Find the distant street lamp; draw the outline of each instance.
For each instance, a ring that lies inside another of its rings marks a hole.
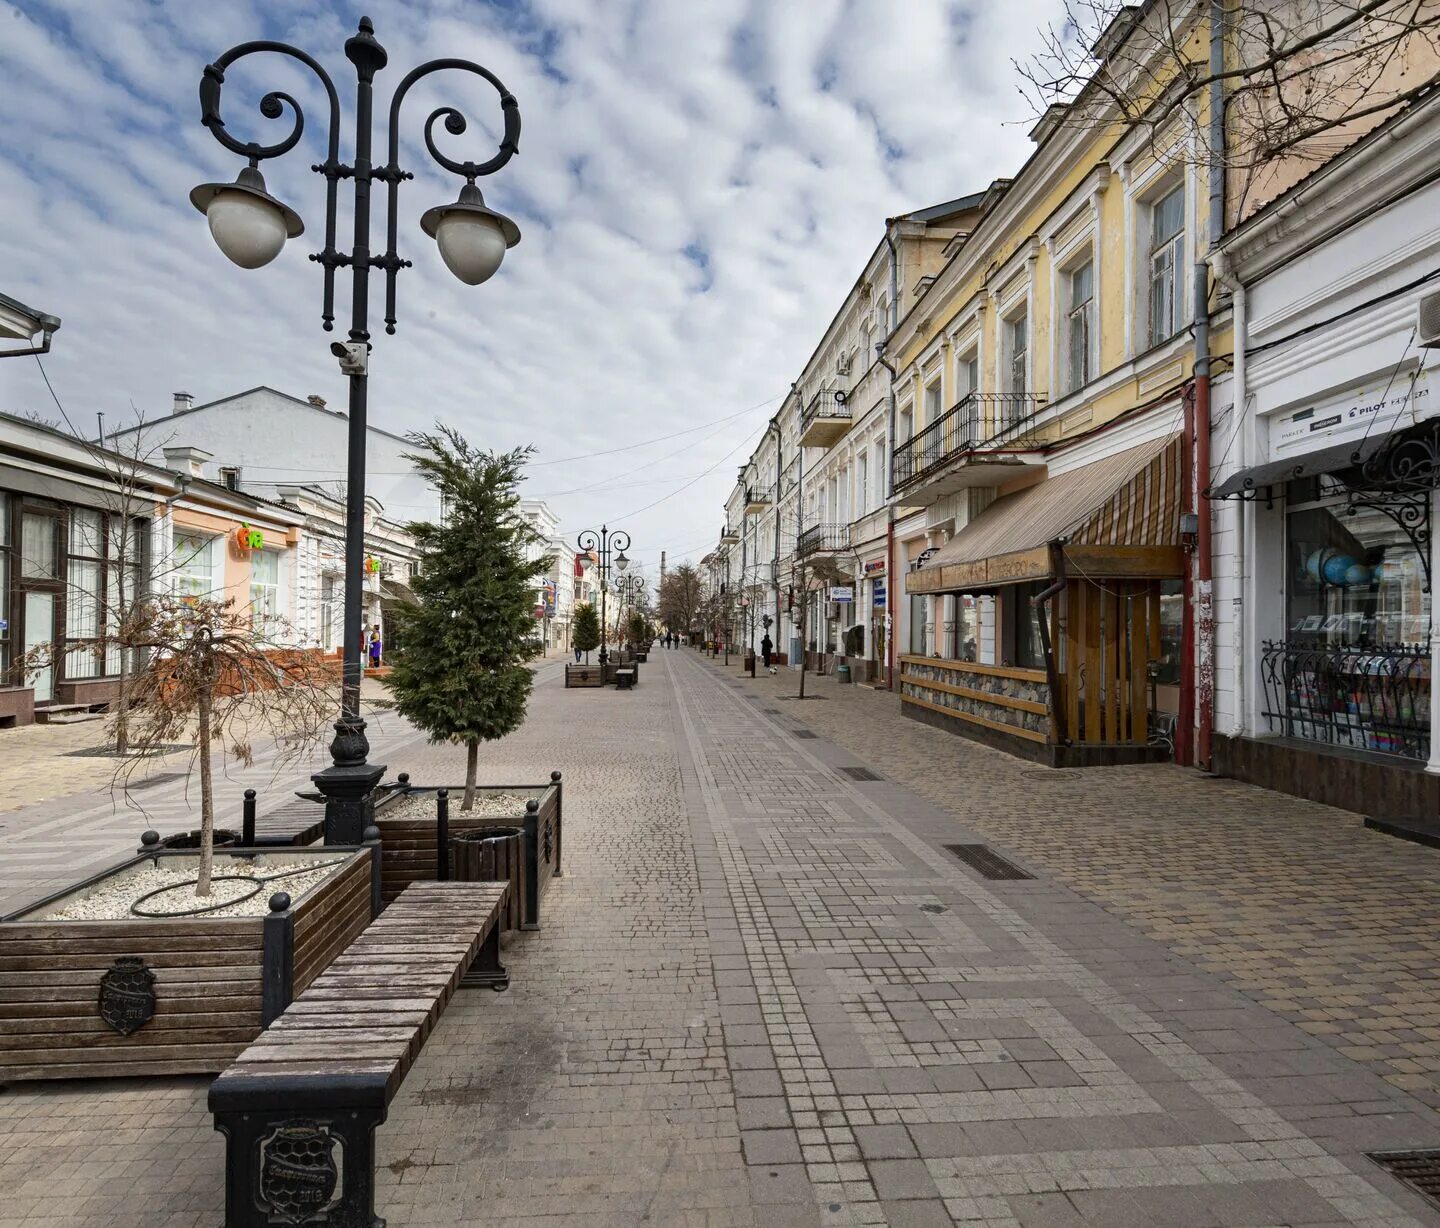
[[[490,70],[465,59],[443,58],[424,63],[405,76],[391,98],[388,121],[388,161],[381,167],[372,164],[373,78],[389,60],[368,17],[361,17],[357,34],[345,41],[344,52],[355,68],[357,83],[353,164],[340,162],[340,106],[336,87],[322,66],[307,53],[282,42],[260,40],[237,44],[205,68],[200,82],[201,122],[225,148],[249,160],[234,182],[203,184],[190,192],[191,203],[204,214],[220,251],[241,268],[259,268],[276,258],[287,240],[305,232],[299,213],[269,193],[258,163],[288,153],[300,140],[305,120],[298,102],[289,94],[274,90],[261,97],[259,111],[268,120],[280,119],[288,105],[294,117],[291,132],[273,145],[239,141],[228,132],[219,108],[226,71],[245,55],[270,51],[295,58],[317,75],[329,101],[327,159],[311,168],[326,180],[324,249],[309,258],[323,267],[322,329],[333,330],[336,269],[352,270],[351,318],[348,339],[330,346],[349,382],[344,629],[341,711],[331,749],[333,765],[312,778],[326,797],[325,842],[359,844],[373,817],[373,792],[386,768],[368,763],[369,746],[360,714],[362,593],[364,584],[365,457],[370,334],[368,328],[370,270],[383,270],[386,278],[386,332],[395,333],[396,272],[412,265],[396,253],[399,185],[414,175],[399,166],[399,119],[402,103],[414,84],[438,70],[460,69],[481,77],[498,91],[505,129],[497,154],[483,163],[454,161],[437,150],[432,131],[438,119],[454,137],[465,133],[467,122],[459,110],[446,106],[433,111],[424,124],[425,145],[436,164],[466,180],[455,203],[428,209],[420,220],[422,230],[435,239],[444,263],[465,284],[479,284],[493,275],[521,234],[513,221],[486,207],[475,180],[500,170],[517,152],[521,124],[517,101]],[[340,180],[353,180],[354,238],[349,253],[336,248],[337,199]],[[377,181],[388,186],[386,250],[373,256],[370,246],[371,187]]]
[[[602,605],[600,622],[602,638],[598,662],[603,666],[608,662],[606,611],[607,580],[612,563],[616,571],[623,574],[628,567],[630,561],[624,552],[631,544],[630,536],[623,530],[610,531],[604,524],[599,531],[590,529],[581,532],[576,540],[579,550],[587,557],[593,557],[600,581]],[[612,562],[611,557],[612,547],[617,551]]]
[[[624,598],[624,605],[622,611],[634,607],[635,599],[646,589],[646,583],[643,577],[637,574],[623,576],[618,580],[616,586],[617,590]]]

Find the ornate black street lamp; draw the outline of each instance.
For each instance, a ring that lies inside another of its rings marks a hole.
[[[616,583],[616,588],[623,598],[622,617],[626,616],[624,612],[634,607],[636,598],[645,590],[646,582],[642,576],[633,573],[621,577]],[[626,625],[625,630],[629,631]]]
[[[373,79],[389,59],[368,17],[361,17],[358,32],[343,46],[357,76],[354,162],[340,162],[340,106],[336,88],[324,68],[308,54],[285,43],[259,39],[233,47],[204,69],[199,89],[203,123],[225,148],[249,160],[234,183],[208,183],[193,190],[189,199],[205,216],[221,252],[242,268],[259,268],[274,259],[288,238],[298,237],[305,229],[298,213],[268,193],[258,163],[288,153],[301,139],[305,117],[296,99],[278,90],[263,95],[259,109],[265,119],[280,119],[288,105],[294,119],[290,134],[269,146],[230,135],[219,109],[226,71],[245,56],[270,51],[295,58],[316,74],[329,100],[326,160],[311,167],[326,180],[324,249],[309,258],[323,267],[322,328],[333,330],[336,270],[349,267],[352,277],[351,316],[348,340],[330,346],[349,382],[344,638],[341,711],[331,749],[333,765],[312,777],[326,797],[325,842],[358,844],[373,818],[373,792],[386,768],[367,762],[369,746],[359,708],[362,673],[361,635],[364,545],[369,279],[372,268],[386,273],[386,333],[395,333],[395,282],[397,271],[412,264],[397,253],[399,184],[414,176],[399,165],[399,110],[412,85],[438,71],[457,68],[481,77],[498,91],[505,129],[497,154],[484,163],[454,161],[437,150],[432,131],[438,119],[454,137],[465,133],[467,122],[459,110],[446,106],[433,111],[424,124],[425,145],[439,166],[465,179],[456,202],[427,210],[419,224],[436,241],[443,261],[459,279],[473,286],[491,277],[521,234],[513,221],[486,207],[474,180],[500,170],[517,151],[521,124],[517,101],[490,70],[465,59],[434,59],[412,70],[399,84],[389,104],[387,163],[372,164]],[[353,180],[354,238],[348,253],[336,249],[337,199],[340,180]],[[378,181],[388,186],[386,249],[373,255],[370,246],[371,184]]]
[[[577,545],[582,554],[588,558],[593,556],[600,581],[602,604],[600,621],[602,641],[598,660],[603,667],[608,661],[606,610],[607,581],[612,563],[611,554],[612,548],[616,551],[612,566],[622,575],[630,564],[624,552],[631,544],[629,534],[622,530],[610,531],[603,524],[600,530],[589,529],[581,532],[577,539]]]

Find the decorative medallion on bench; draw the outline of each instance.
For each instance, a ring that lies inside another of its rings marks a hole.
[[[296,1119],[279,1125],[261,1144],[260,1195],[276,1223],[298,1225],[311,1221],[316,1217],[327,1220],[339,1179],[339,1170],[334,1157],[334,1149],[338,1140],[326,1127],[313,1120]]]
[[[113,1030],[123,1036],[128,1036],[150,1021],[156,1010],[155,977],[139,956],[123,956],[116,959],[112,966],[101,978],[99,988],[99,1012],[102,1020]]]

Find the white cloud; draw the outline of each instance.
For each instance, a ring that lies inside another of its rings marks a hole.
[[[625,0],[540,0],[482,5],[456,0],[385,0],[370,9],[391,63],[377,80],[377,161],[390,94],[410,66],[434,55],[479,59],[519,97],[524,123],[520,157],[482,185],[491,205],[517,216],[525,235],[493,282],[471,289],[451,279],[417,222],[426,207],[454,198],[459,182],[430,163],[420,135],[424,117],[438,105],[460,106],[471,125],[462,138],[438,130],[437,143],[452,156],[487,157],[498,138],[498,108],[489,86],[452,72],[422,81],[406,104],[400,161],[418,177],[401,190],[400,253],[416,265],[400,275],[398,336],[383,335],[383,279],[372,278],[372,416],[394,431],[446,420],[489,447],[536,443],[540,462],[658,438],[783,395],[878,239],[884,217],[973,191],[1019,166],[1028,151],[1011,64],[1060,7],[1059,0],[905,0]],[[305,257],[322,242],[323,183],[308,167],[322,156],[324,94],[299,66],[259,55],[230,71],[223,98],[227,125],[242,139],[286,130],[258,117],[258,94],[275,87],[296,92],[308,119],[302,147],[264,168],[271,190],[302,212],[309,230],[268,269],[245,274],[220,257],[186,195],[197,181],[232,177],[240,164],[200,127],[196,88],[202,66],[234,42],[263,37],[296,41],[330,69],[341,95],[343,156],[348,157],[355,91],[341,48],[352,18],[325,5],[276,0],[215,4],[134,0],[0,0],[0,167],[0,289],[65,320],[46,367],[76,425],[166,410],[175,388],[206,400],[261,383],[343,404],[346,392],[320,328],[320,273]],[[734,470],[774,406],[671,444],[535,470],[528,494],[603,487],[552,498],[569,534],[647,504],[714,466],[684,493],[624,522],[643,562],[711,545]],[[0,408],[48,410],[49,396],[31,359],[0,362]],[[338,328],[348,325],[348,277],[337,285]],[[371,244],[383,248],[383,204]]]

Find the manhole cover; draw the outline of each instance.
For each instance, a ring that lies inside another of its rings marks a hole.
[[[940,904],[932,903],[926,903],[918,906],[920,911],[933,915],[937,915],[945,913],[949,911],[948,907]]]
[[[839,772],[856,781],[880,781],[882,777],[866,767],[853,765],[845,765],[837,768]]]
[[[795,730],[791,732],[796,739],[815,739],[817,736],[813,731],[807,730]]]
[[[1367,1157],[1420,1193],[1436,1205],[1440,1205],[1440,1150],[1430,1149],[1409,1151],[1370,1153]]]
[[[982,844],[945,844],[944,848],[988,880],[1029,880],[1035,877],[995,852],[990,846]]]
[[[1082,773],[1073,769],[1048,769],[1043,768],[1022,771],[1020,774],[1023,779],[1051,782],[1056,781],[1068,781],[1082,779]]]

